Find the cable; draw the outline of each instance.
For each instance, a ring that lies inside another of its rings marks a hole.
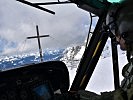
[[[17,51],[17,56],[19,53],[20,50],[23,51],[26,43],[27,39],[25,39],[24,41],[22,41],[22,43],[21,42],[16,51]],[[21,45],[21,44],[23,44]],[[20,47],[21,46],[21,47]],[[22,48],[22,49],[21,49]]]
[[[89,13],[90,15],[91,20],[90,18],[90,24],[88,34],[86,43],[85,50],[87,48],[89,39],[89,36],[91,32],[92,22],[92,17],[93,17],[91,13]]]
[[[26,42],[27,42],[27,39],[25,39],[23,47],[22,48],[22,52],[24,50]]]

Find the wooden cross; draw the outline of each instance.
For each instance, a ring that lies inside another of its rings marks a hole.
[[[31,39],[36,38],[38,39],[38,43],[40,56],[41,62],[43,62],[43,61],[42,48],[41,47],[40,38],[45,37],[49,37],[49,35],[41,35],[40,37],[39,32],[38,25],[36,25],[37,35],[38,36],[36,36],[27,37],[27,39]]]

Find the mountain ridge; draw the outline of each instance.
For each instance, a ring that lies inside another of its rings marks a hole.
[[[76,45],[78,46],[72,46],[65,49],[50,50],[46,50],[43,52],[43,56],[44,62],[49,61],[59,60],[64,62],[68,67],[71,67],[71,69],[76,68],[82,57],[83,53],[85,49],[85,46],[81,45],[82,46]],[[29,53],[20,55],[6,56],[1,56],[0,61],[0,69],[3,70],[10,69],[8,68],[22,66],[26,64],[35,63],[39,63],[40,61],[40,56],[38,52],[34,52],[36,53]],[[103,59],[111,56],[111,50],[110,41],[108,41],[105,46],[102,53],[100,58]],[[121,52],[118,54],[124,54],[126,53],[118,49]]]

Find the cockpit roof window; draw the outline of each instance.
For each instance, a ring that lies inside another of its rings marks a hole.
[[[107,1],[112,3],[124,1],[122,0],[107,0]]]

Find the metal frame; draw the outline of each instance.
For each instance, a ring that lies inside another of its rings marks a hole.
[[[99,58],[101,54],[105,44],[108,38],[109,34],[103,31],[101,31],[101,27],[105,18],[105,15],[101,16],[103,17],[100,17],[97,23],[96,27],[94,31],[91,39],[90,42],[83,55],[83,58],[82,58],[78,67],[77,73],[74,80],[72,85],[70,91],[77,91],[81,89],[83,89],[81,90],[85,89],[90,79],[95,68]]]

